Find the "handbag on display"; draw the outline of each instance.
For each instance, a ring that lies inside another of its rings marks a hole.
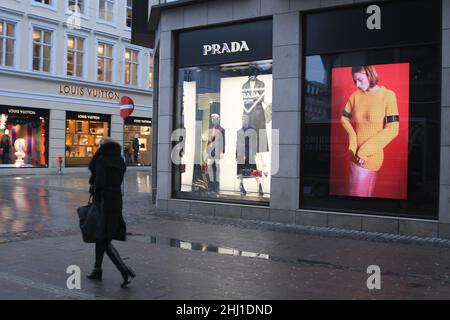
[[[263,152],[261,153],[257,153],[255,157],[255,161],[258,169],[262,174],[263,172],[264,176],[268,176],[270,174],[271,164],[271,156],[269,152]]]
[[[102,205],[103,199],[99,203],[91,194],[87,205],[77,208],[77,213],[79,217],[79,223],[82,234],[83,241],[87,243],[93,243],[101,241],[106,238],[106,232],[105,228],[106,226],[104,213],[102,209]]]
[[[242,171],[242,175],[245,177],[250,177],[251,175],[251,173],[252,169],[243,169]]]
[[[201,167],[202,173],[206,175],[207,173],[208,175],[208,166],[205,162]]]
[[[254,177],[262,177],[262,172],[261,170],[253,169],[251,172],[251,176]]]

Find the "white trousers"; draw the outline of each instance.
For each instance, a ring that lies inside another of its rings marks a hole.
[[[361,167],[352,162],[351,165],[350,175],[349,182],[349,196],[360,197],[372,197],[373,195],[377,177],[377,171],[371,171],[367,169]]]

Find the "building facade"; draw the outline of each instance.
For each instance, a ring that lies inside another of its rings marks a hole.
[[[62,159],[67,171],[85,170],[102,137],[109,136],[120,142],[124,147],[124,154],[129,164],[151,165],[152,69],[152,50],[131,44],[132,0],[67,0],[63,1],[7,0],[0,5],[0,139],[1,143],[0,174],[43,173],[55,172],[59,166],[58,159]],[[123,96],[134,100],[134,113],[125,122],[120,116],[120,102]]]
[[[450,1],[361,1],[277,0],[203,1],[169,1],[152,7],[148,36],[155,50],[155,80],[154,128],[157,132],[157,161],[153,167],[156,205],[160,210],[274,222],[435,237],[450,237],[450,179],[449,160],[450,94],[448,90],[450,61]]]

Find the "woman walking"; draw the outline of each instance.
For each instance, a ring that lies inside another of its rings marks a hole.
[[[126,287],[130,282],[129,277],[134,278],[135,274],[133,270],[126,266],[115,247],[111,243],[112,240],[126,241],[126,225],[122,215],[122,196],[121,187],[126,169],[126,166],[121,155],[121,146],[111,138],[104,137],[100,143],[100,147],[97,151],[89,164],[89,168],[91,175],[89,180],[90,186],[89,192],[94,196],[94,200],[101,206],[105,216],[105,232],[106,236],[103,241],[96,242],[95,251],[95,266],[91,274],[86,277],[93,280],[102,280],[102,263],[105,252],[120,272],[123,278],[123,282],[120,287]]]

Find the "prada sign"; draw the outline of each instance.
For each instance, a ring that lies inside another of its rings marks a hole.
[[[222,45],[218,44],[204,45],[203,48],[203,55],[206,56],[209,54],[215,55],[216,54],[233,53],[245,51],[250,51],[250,50],[246,42],[247,41],[241,41],[239,42],[231,42],[230,44],[224,43]]]
[[[69,96],[76,96],[87,97],[96,99],[109,100],[120,100],[120,92],[106,89],[102,89],[72,85],[64,84],[59,84],[59,94]]]
[[[250,22],[190,31],[181,32],[177,34],[177,47],[176,62],[178,67],[190,67],[214,64],[218,64],[272,59],[272,19]]]

